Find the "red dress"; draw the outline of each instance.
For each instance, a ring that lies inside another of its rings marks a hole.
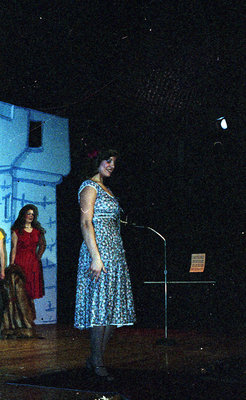
[[[21,233],[17,230],[14,230],[18,238],[17,245],[16,254],[14,263],[22,268],[25,275],[26,282],[25,284],[26,290],[31,299],[35,299],[43,297],[44,293],[43,277],[42,270],[42,266],[41,261],[38,260],[37,255],[37,248],[40,240],[41,232],[33,227],[33,231],[29,233],[23,229]]]

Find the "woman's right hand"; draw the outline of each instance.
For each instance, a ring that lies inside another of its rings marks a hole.
[[[97,282],[99,278],[102,271],[105,273],[107,273],[107,272],[103,263],[100,257],[96,259],[92,260],[90,267],[88,270],[88,272],[92,280],[95,279],[96,283]]]

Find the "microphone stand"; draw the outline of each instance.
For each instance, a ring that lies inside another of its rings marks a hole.
[[[126,221],[121,221],[121,223],[128,225],[129,225],[135,228],[146,229],[150,230],[160,237],[163,241],[164,242],[164,331],[165,333],[164,338],[161,338],[156,341],[156,344],[161,345],[169,346],[175,344],[175,340],[171,339],[168,338],[167,317],[167,307],[168,303],[167,288],[167,272],[166,251],[166,238],[154,229],[148,226],[141,226],[134,223],[128,223],[127,219],[126,217]],[[143,282],[148,284],[155,283],[163,283],[163,282],[155,282],[150,281],[146,282]]]

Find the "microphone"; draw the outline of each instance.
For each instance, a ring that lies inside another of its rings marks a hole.
[[[129,223],[128,220],[128,216],[126,216],[126,220],[124,221],[125,220],[120,220],[121,223],[127,225],[137,228],[141,228],[144,229],[147,227],[138,225],[134,222]]]
[[[148,226],[142,226],[138,225],[134,222],[130,223],[127,221],[127,217],[126,215],[126,219],[125,221],[121,220],[119,221],[122,223],[126,225],[128,225],[135,228],[146,229],[150,230],[156,234],[160,237],[161,237],[164,242],[166,243],[166,240],[164,236],[159,233],[159,232],[152,228]]]
[[[135,223],[131,223],[131,226],[138,228],[142,228],[144,229],[147,227],[138,225]]]

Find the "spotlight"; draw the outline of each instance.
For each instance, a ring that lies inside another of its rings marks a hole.
[[[225,117],[224,116],[222,117],[217,118],[217,124],[218,128],[222,128],[220,129],[226,130],[228,127],[227,122]]]

